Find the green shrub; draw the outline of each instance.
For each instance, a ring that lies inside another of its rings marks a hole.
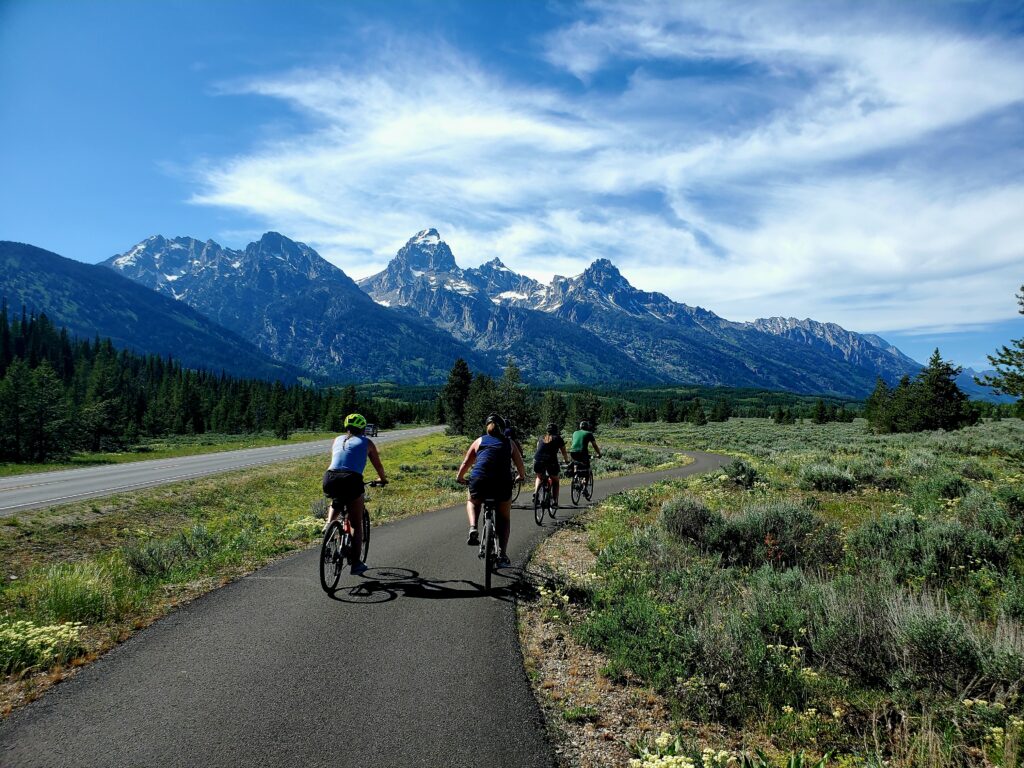
[[[186,531],[182,531],[168,539],[152,539],[122,547],[123,557],[130,568],[141,577],[161,579],[176,570],[206,559],[223,546],[224,542],[221,536],[210,532],[205,526],[197,525]]]
[[[723,564],[756,567],[767,564],[782,568],[803,565],[818,568],[836,564],[842,559],[843,552],[840,528],[835,524],[827,521],[802,505],[787,501],[775,501],[746,507],[742,515],[728,520],[717,541],[707,543],[722,553]]]
[[[852,473],[848,470],[844,470],[830,464],[820,463],[806,466],[800,474],[800,487],[806,490],[813,490],[843,493],[854,490],[856,486],[856,481]]]
[[[726,524],[722,515],[709,509],[701,500],[689,495],[675,497],[664,502],[661,509],[661,524],[667,532],[678,539],[694,541],[705,547],[710,546],[717,542]]]
[[[760,478],[758,471],[753,466],[742,460],[737,458],[723,468],[726,475],[735,483],[746,489],[751,489]]]

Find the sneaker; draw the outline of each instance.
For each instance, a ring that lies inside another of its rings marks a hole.
[[[497,563],[497,567],[501,568],[511,566],[511,562],[509,558],[506,553],[501,553],[498,558]]]
[[[472,546],[479,544],[479,538],[477,528],[471,527],[469,530],[467,541],[467,545]]]
[[[351,575],[361,575],[367,571],[368,567],[365,563],[361,562],[353,563],[350,570]]]

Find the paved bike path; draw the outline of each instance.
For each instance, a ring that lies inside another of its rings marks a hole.
[[[333,600],[319,589],[316,550],[302,551],[199,599],[159,621],[0,724],[0,766],[358,766],[362,768],[401,766],[554,766],[555,759],[522,665],[512,593],[520,572],[514,567],[495,579],[496,596],[482,594],[482,567],[474,549],[465,545],[465,509],[451,507],[374,529],[366,578],[345,576]],[[710,470],[726,463],[726,457],[694,452],[696,462],[684,468],[614,479],[597,478],[595,498],[662,479]],[[510,556],[518,567],[554,525],[535,526],[530,510],[514,510]]]
[[[20,511],[93,498],[267,464],[315,455],[328,456],[332,440],[320,440],[249,449],[229,450],[197,455],[25,474],[0,478],[0,518],[13,515]],[[373,440],[381,444],[418,437],[442,431],[441,425],[383,432]]]

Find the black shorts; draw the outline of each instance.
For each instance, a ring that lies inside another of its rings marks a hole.
[[[534,465],[534,473],[543,477],[546,474],[551,477],[559,477],[560,473],[560,466],[557,460],[535,460]]]
[[[345,470],[328,470],[324,476],[322,486],[324,494],[339,504],[347,505],[364,494],[364,486],[363,475]]]
[[[573,462],[579,466],[579,468],[585,470],[589,468],[590,464],[590,457],[589,452],[571,452],[570,456]]]
[[[469,477],[469,494],[472,499],[479,500],[493,499],[499,502],[510,501],[512,493],[512,479],[510,473],[500,477]]]

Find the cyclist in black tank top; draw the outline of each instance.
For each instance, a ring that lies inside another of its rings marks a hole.
[[[558,460],[559,450],[567,463],[569,459],[564,440],[560,434],[560,429],[557,424],[551,423],[547,425],[546,434],[539,438],[534,457],[534,471],[536,476],[534,493],[536,497],[546,476],[550,476],[552,480],[552,499],[555,507],[558,508],[560,466]]]
[[[497,500],[497,523],[500,549],[499,566],[509,566],[506,550],[510,532],[510,520],[512,479],[509,472],[510,461],[514,463],[521,479],[525,476],[525,468],[519,448],[504,436],[505,421],[496,413],[487,418],[485,434],[473,442],[466,454],[457,474],[457,483],[467,483],[466,475],[469,471],[467,509],[469,528],[467,544],[472,545],[478,544],[477,520],[482,502],[489,498]]]

